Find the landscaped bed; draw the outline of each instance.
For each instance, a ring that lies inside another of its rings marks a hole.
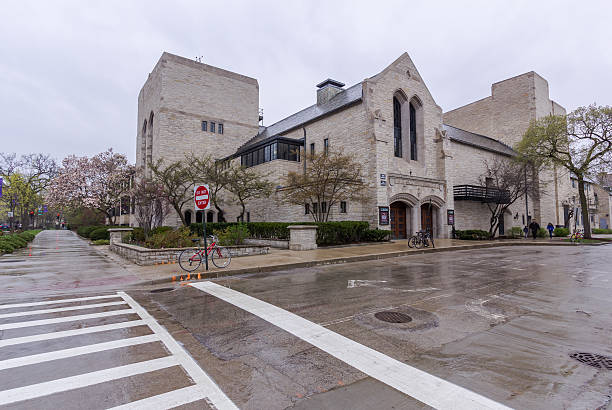
[[[29,230],[18,233],[10,234],[5,234],[0,236],[0,254],[8,253],[12,253],[14,250],[26,247],[28,242],[31,242],[34,238],[42,230]]]

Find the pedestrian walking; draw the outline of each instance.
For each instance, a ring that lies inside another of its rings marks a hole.
[[[554,228],[553,224],[549,222],[547,226],[547,229],[549,232],[550,239],[552,239],[553,235],[553,232],[555,228]]]
[[[534,240],[537,238],[537,234],[540,227],[539,225],[535,220],[530,223],[529,228],[530,229]]]
[[[524,234],[524,238],[527,239],[528,237],[528,235],[529,229],[527,225],[525,225],[523,229]]]

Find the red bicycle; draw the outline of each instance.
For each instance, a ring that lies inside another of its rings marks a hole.
[[[198,247],[194,249],[184,249],[179,255],[178,259],[180,267],[187,272],[191,272],[195,270],[200,266],[206,255],[208,255],[214,265],[219,268],[225,268],[231,263],[231,254],[230,250],[224,247],[217,246],[218,238],[214,236],[208,237],[211,241],[209,246],[205,249],[201,248],[198,244]],[[194,241],[199,243],[200,239],[194,239]]]

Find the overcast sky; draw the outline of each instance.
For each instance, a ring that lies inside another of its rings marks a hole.
[[[196,1],[2,1],[0,30],[0,111],[2,152],[45,152],[60,159],[69,154],[91,155],[111,147],[135,161],[137,94],[163,51],[189,57],[202,56],[202,62],[256,78],[260,87],[260,105],[263,109],[266,126],[315,102],[315,84],[330,77],[351,85],[379,72],[405,51],[409,53],[438,104],[446,111],[487,96],[493,82],[533,70],[548,80],[551,97],[569,110],[595,102],[602,105],[612,105],[612,3],[604,1],[382,1]]]

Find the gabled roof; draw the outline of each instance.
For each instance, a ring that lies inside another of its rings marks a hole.
[[[495,139],[482,135],[474,133],[444,124],[443,128],[452,141],[497,153],[507,156],[514,156],[518,154],[509,146]]]
[[[237,149],[237,153],[243,152],[253,145],[257,144],[263,141],[283,134],[312,121],[333,113],[361,101],[362,99],[362,84],[359,83],[337,94],[326,103],[319,105],[315,104],[269,126],[265,127],[260,127],[259,133]]]

